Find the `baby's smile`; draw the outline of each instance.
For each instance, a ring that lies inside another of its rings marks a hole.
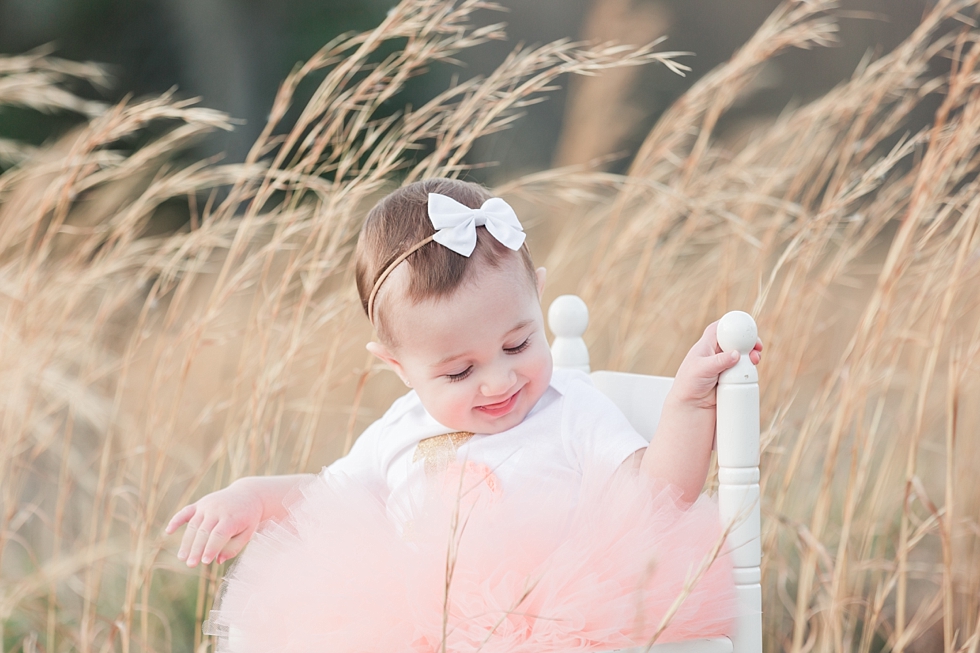
[[[480,411],[492,417],[496,418],[501,417],[511,412],[518,402],[518,398],[523,390],[523,386],[502,401],[477,406],[476,410]]]

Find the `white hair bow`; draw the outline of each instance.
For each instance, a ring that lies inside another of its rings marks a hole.
[[[518,250],[524,242],[526,235],[512,207],[501,198],[492,198],[483,203],[479,209],[472,209],[447,196],[435,193],[428,193],[428,212],[430,220],[437,231],[432,239],[462,256],[469,257],[477,244],[477,226],[485,226],[488,232],[499,242],[512,250]]]

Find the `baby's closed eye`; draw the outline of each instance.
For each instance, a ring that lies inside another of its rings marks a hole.
[[[473,368],[472,364],[464,370],[458,373],[447,374],[445,375],[451,382],[455,382],[460,381],[464,379],[469,376]]]
[[[520,353],[526,349],[530,344],[530,336],[528,336],[523,342],[518,345],[514,347],[505,347],[503,350],[509,354],[515,354]]]

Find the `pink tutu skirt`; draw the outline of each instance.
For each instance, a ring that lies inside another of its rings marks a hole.
[[[561,493],[519,489],[501,492],[495,478],[484,466],[455,464],[405,519],[398,519],[375,493],[347,477],[318,476],[291,507],[288,520],[261,528],[226,578],[219,604],[204,630],[220,637],[219,650],[235,653],[477,653],[531,653],[611,650],[647,644],[656,634],[659,642],[729,634],[736,611],[731,564],[725,552],[712,556],[722,535],[716,505],[704,498],[685,511],[676,504],[677,492],[625,473]]]

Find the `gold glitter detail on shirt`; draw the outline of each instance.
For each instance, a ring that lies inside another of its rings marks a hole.
[[[435,473],[446,470],[451,463],[455,462],[458,449],[472,437],[474,433],[461,431],[425,438],[418,443],[413,457],[413,462],[424,460],[425,474],[430,477]]]

